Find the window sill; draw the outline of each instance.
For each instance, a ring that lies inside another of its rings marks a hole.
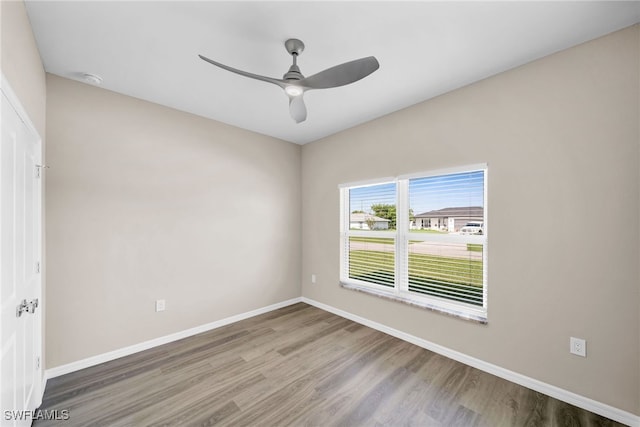
[[[468,313],[442,307],[426,302],[415,300],[391,293],[367,287],[344,282],[340,282],[340,287],[360,292],[409,305],[428,310],[445,314],[450,316],[484,325],[488,323],[486,316]]]

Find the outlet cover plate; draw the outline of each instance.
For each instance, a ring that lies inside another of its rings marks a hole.
[[[156,304],[155,306],[156,312],[160,312],[165,310],[165,300],[163,299],[158,299],[160,300],[156,300]]]
[[[578,338],[572,337],[570,337],[570,351],[571,353],[582,357],[586,357],[586,340]]]

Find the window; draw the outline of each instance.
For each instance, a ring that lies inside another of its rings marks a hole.
[[[343,286],[486,323],[487,303],[487,252],[486,165],[387,179],[372,182],[341,185],[341,265],[340,280]]]
[[[356,187],[349,189],[348,211],[349,215],[347,246],[346,250],[348,267],[346,271],[348,278],[364,283],[377,286],[394,288],[395,282],[396,222],[396,182],[389,182],[370,186]]]

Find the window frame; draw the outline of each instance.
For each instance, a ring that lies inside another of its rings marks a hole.
[[[342,287],[413,305],[481,323],[487,323],[488,297],[488,205],[487,201],[488,187],[488,164],[476,164],[464,166],[403,175],[397,176],[349,183],[339,185],[340,199],[340,283]],[[409,221],[409,181],[415,179],[478,171],[483,171],[483,235],[431,234],[411,232]],[[447,243],[469,243],[482,244],[483,288],[481,306],[436,296],[425,295],[409,291],[408,261],[410,252],[409,247],[409,240],[416,240]],[[350,189],[395,183],[396,189],[396,229],[391,231],[357,230],[350,230]],[[393,238],[395,245],[394,262],[395,274],[393,287],[381,285],[349,277],[349,237]]]

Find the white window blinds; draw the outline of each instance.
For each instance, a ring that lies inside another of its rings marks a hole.
[[[486,285],[487,212],[486,205],[486,166],[399,178],[393,181],[363,185],[341,186],[341,282],[379,290],[407,299],[446,309],[486,315],[487,298]]]
[[[347,209],[345,221],[345,233],[344,238],[346,245],[345,252],[348,268],[345,272],[348,279],[364,283],[394,288],[395,284],[396,220],[396,182],[345,189]]]
[[[410,237],[408,247],[408,291],[419,294],[428,295],[475,305],[483,306],[483,251],[485,239],[484,226],[485,221],[484,204],[484,170],[480,170],[410,179],[408,183],[410,227]]]

